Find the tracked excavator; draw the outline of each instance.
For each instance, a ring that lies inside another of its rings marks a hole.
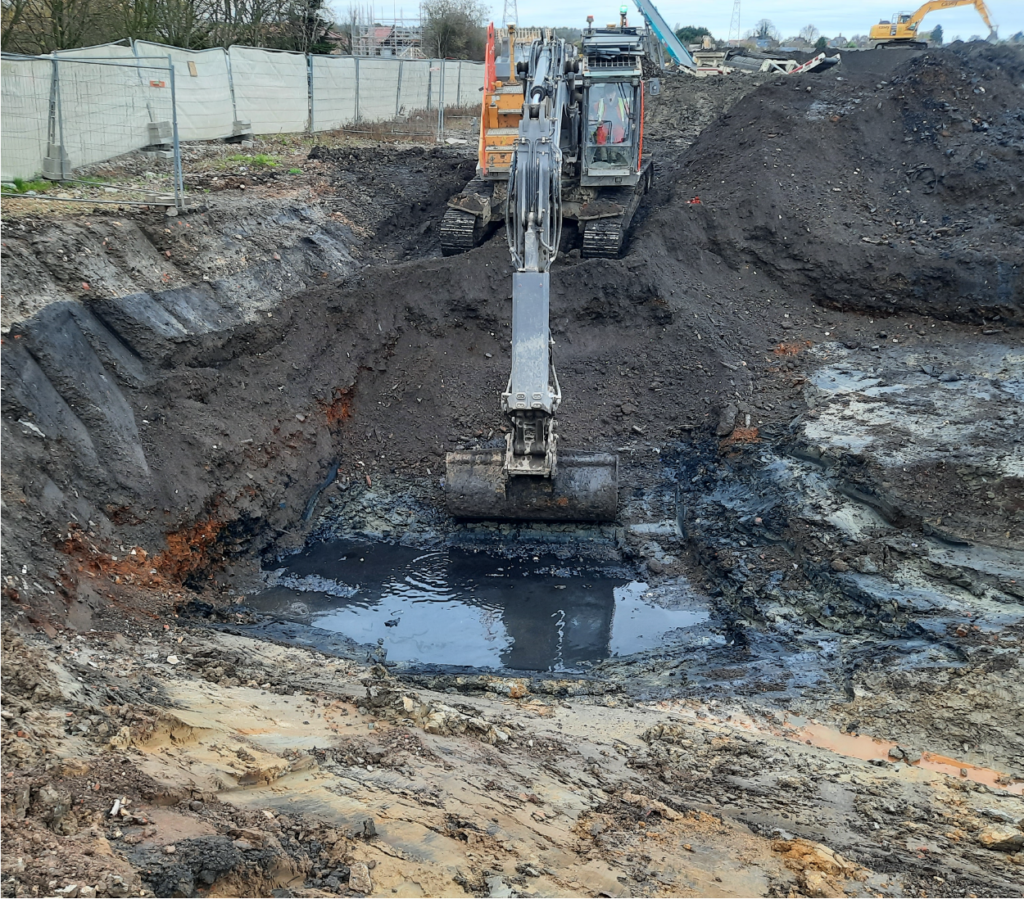
[[[964,6],[974,6],[990,31],[989,40],[995,40],[997,36],[997,27],[993,25],[989,11],[984,0],[929,0],[912,13],[897,13],[889,20],[883,20],[877,25],[871,27],[869,37],[873,49],[894,49],[899,48],[924,49],[928,47],[928,41],[918,36],[918,29],[925,16],[934,11],[951,9]]]
[[[653,180],[653,163],[642,155],[644,67],[650,38],[643,27],[629,27],[623,6],[619,25],[595,29],[589,16],[579,54],[573,45],[562,42],[568,72],[544,73],[544,78],[565,79],[567,90],[561,107],[545,114],[564,118],[559,131],[563,141],[557,214],[562,218],[576,221],[583,236],[581,253],[585,257],[614,257],[620,254],[632,217]],[[476,177],[456,196],[450,199],[440,227],[441,250],[446,256],[464,252],[483,242],[506,218],[509,182],[517,148],[523,139],[519,129],[529,102],[526,87],[536,80],[534,68],[542,48],[558,43],[547,29],[523,33],[510,25],[500,46],[493,25],[489,27]]]
[[[500,404],[510,424],[504,449],[452,452],[446,457],[446,499],[450,513],[461,518],[548,520],[611,520],[617,513],[617,455],[606,453],[565,452],[558,450],[555,417],[562,395],[551,356],[549,321],[549,272],[558,252],[564,218],[576,217],[582,227],[584,255],[615,256],[640,198],[649,186],[653,167],[642,156],[643,102],[643,31],[628,25],[623,7],[619,25],[598,30],[589,18],[581,52],[546,29],[517,61],[514,29],[510,29],[509,63],[519,107],[514,112],[502,82],[491,82],[490,98],[484,99],[479,175],[462,196],[476,199],[450,208],[475,236],[498,215],[504,220],[513,264],[512,367]],[[513,141],[499,144],[511,118],[517,120]]]

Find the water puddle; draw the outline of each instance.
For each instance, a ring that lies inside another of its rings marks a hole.
[[[704,623],[709,616],[703,608],[667,608],[654,602],[646,584],[614,576],[614,571],[573,567],[553,558],[536,557],[528,561],[501,559],[455,547],[426,551],[394,545],[347,540],[318,544],[290,557],[271,576],[269,589],[252,598],[252,605],[262,612],[342,634],[360,643],[374,644],[382,639],[389,661],[563,672],[585,663],[660,647],[670,631]]]

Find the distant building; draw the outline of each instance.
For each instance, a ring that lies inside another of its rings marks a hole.
[[[416,59],[425,58],[422,48],[423,29],[419,21],[412,22],[404,20],[389,24],[357,25],[355,29],[353,53],[359,56]]]

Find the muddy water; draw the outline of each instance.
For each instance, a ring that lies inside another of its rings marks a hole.
[[[318,544],[286,559],[284,567],[271,572],[269,589],[252,599],[254,607],[271,615],[340,633],[358,642],[372,644],[382,640],[389,661],[511,669],[569,671],[585,663],[657,648],[669,632],[704,622],[708,614],[702,610],[665,608],[654,603],[645,583],[629,580],[610,570],[576,568],[549,557],[513,561],[453,547],[427,551],[395,545],[345,540]]]

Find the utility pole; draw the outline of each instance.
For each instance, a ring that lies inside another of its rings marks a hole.
[[[518,19],[517,0],[504,0],[503,13],[501,23],[503,27],[511,24],[518,26]]]
[[[741,32],[741,0],[734,0],[734,3],[728,35],[728,40],[735,40],[739,41],[742,37]]]

